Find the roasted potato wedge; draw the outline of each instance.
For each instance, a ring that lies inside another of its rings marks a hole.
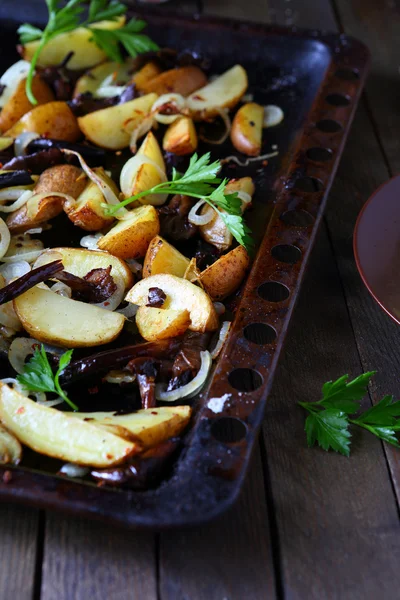
[[[159,274],[143,279],[135,284],[126,296],[126,300],[140,306],[147,306],[148,300],[149,288],[156,287],[161,289],[166,295],[166,300],[163,306],[164,309],[171,309],[179,311],[188,310],[190,314],[191,323],[189,327],[192,331],[197,331],[202,332],[215,330],[218,326],[218,318],[211,300],[209,296],[199,287],[188,281],[173,275],[165,274]]]
[[[112,312],[96,306],[61,296],[46,289],[36,286],[18,297],[13,301],[15,310],[25,330],[33,337],[42,342],[69,348],[98,346],[105,344],[114,340],[122,330],[125,320],[124,316],[116,312]]]
[[[192,117],[196,120],[211,119],[218,115],[218,109],[225,108],[233,108],[240,100],[247,90],[248,84],[247,73],[241,65],[236,65],[205,86],[192,93],[187,99],[187,106]]]
[[[264,113],[264,107],[258,104],[251,102],[243,105],[236,114],[233,121],[230,135],[232,143],[237,150],[249,156],[259,156],[261,151]]]
[[[8,464],[17,465],[20,463],[22,456],[22,447],[18,439],[4,427],[0,424],[0,465],[4,465]]]
[[[191,323],[190,315],[187,310],[179,310],[167,309],[144,306],[140,306],[136,314],[136,324],[141,335],[146,341],[156,341],[162,339],[166,339],[181,335],[187,330]]]
[[[123,149],[129,145],[132,131],[146,116],[150,111],[153,104],[157,98],[157,95],[152,93],[137,98],[128,102],[93,112],[78,118],[78,123],[81,130],[88,139],[95,144],[104,148],[115,150]]]
[[[167,179],[164,159],[157,140],[153,133],[150,131],[145,138],[136,154],[125,163],[120,175],[120,185],[122,193],[126,198],[151,188]],[[165,202],[166,195],[155,194],[145,196],[138,201],[143,204],[159,205]],[[143,157],[150,159],[149,162],[143,162]]]
[[[53,66],[61,64],[69,53],[74,52],[71,58],[68,62],[68,68],[74,70],[86,69],[98,64],[107,59],[105,52],[99,48],[93,40],[90,28],[79,27],[69,32],[59,34],[47,43],[40,53],[37,65],[41,67]],[[97,29],[113,30],[122,27],[125,22],[125,17],[121,16],[113,21],[108,20],[95,23]],[[40,40],[27,43],[22,47],[21,52],[22,57],[30,62],[38,47]]]
[[[132,442],[121,438],[111,432],[83,420],[74,418],[68,413],[40,405],[0,382],[0,420],[9,431],[16,436],[19,441],[37,452],[62,460],[82,465],[101,467],[106,467],[120,464],[143,449],[138,441]]]
[[[181,116],[168,127],[164,135],[163,142],[163,149],[168,152],[178,155],[182,155],[191,154],[196,151],[198,143],[198,139],[195,126],[191,117]]]
[[[155,93],[160,96],[169,93],[175,93],[187,96],[206,85],[207,81],[206,75],[196,66],[191,65],[189,66],[181,67],[165,71],[159,75],[147,81],[141,83],[141,91],[146,94]]]
[[[219,250],[224,251],[230,247],[233,241],[233,237],[232,235],[221,218],[212,208],[207,205],[205,205],[202,210],[202,214],[212,211],[214,214],[211,220],[205,225],[199,227],[200,234],[204,240],[218,248]],[[248,177],[237,179],[229,182],[226,188],[226,193],[245,192],[251,196],[254,194],[255,188],[252,179]],[[242,205],[242,210],[246,207]]]
[[[249,255],[243,246],[238,246],[220,258],[200,274],[200,280],[209,296],[215,301],[222,300],[234,292],[240,285],[245,275],[250,263]]]
[[[74,98],[80,94],[90,92],[93,96],[97,96],[97,92],[106,78],[112,76],[112,81],[114,85],[125,85],[131,78],[130,72],[132,71],[133,61],[131,58],[127,58],[122,65],[118,62],[108,61],[94,67],[80,77],[76,83],[73,95]]]
[[[160,67],[154,62],[149,62],[142,67],[133,77],[133,81],[135,84],[137,90],[142,93],[145,93],[143,87],[149,82],[156,77],[162,72]]]
[[[82,193],[87,183],[87,179],[82,170],[72,165],[58,165],[48,169],[41,174],[37,183],[34,189],[35,195],[26,204],[16,211],[10,214],[6,221],[8,228],[14,233],[22,232],[41,224],[55,217],[62,212],[63,206],[65,199],[58,196],[48,196],[44,198],[36,196],[36,194],[50,193],[50,192],[68,194],[76,198]]]
[[[73,417],[103,428],[112,431],[116,428],[122,428],[129,433],[127,435],[127,440],[138,441],[145,450],[154,447],[172,437],[179,435],[188,424],[191,414],[191,406],[175,406],[173,407],[160,407],[140,410],[126,415],[116,415],[112,412],[70,413],[63,413]]]
[[[8,131],[14,124],[18,122],[21,117],[30,111],[33,107],[26,94],[26,81],[24,78],[18,85],[14,93],[9,99],[1,111],[0,116],[0,131]],[[38,104],[43,104],[54,101],[54,94],[48,85],[41,79],[39,75],[35,75],[32,82],[32,88],[33,94],[36,99]]]
[[[105,201],[104,195],[96,183],[89,181],[84,189],[75,201],[64,201],[63,208],[71,221],[77,226],[87,231],[98,231],[112,224],[115,218],[106,215],[103,205]],[[119,191],[113,180],[107,175],[102,167],[98,167],[93,169],[111,188],[118,197]]]
[[[1,138],[0,136],[0,151],[6,150],[6,149],[11,147],[12,146],[14,142],[14,139],[15,138],[2,136]]]
[[[79,248],[58,247],[46,250],[41,254],[34,264],[34,268],[56,260],[61,259],[63,264],[64,270],[74,275],[82,278],[94,269],[103,268],[105,269],[111,266],[111,274],[117,285],[122,284],[126,290],[132,286],[133,282],[133,276],[131,271],[124,261],[106,252],[96,251]]]
[[[76,118],[66,102],[54,101],[36,106],[24,115],[7,131],[5,135],[15,138],[25,132],[34,132],[42,136],[46,136],[70,142],[76,142],[81,136],[81,132]]]
[[[98,246],[101,250],[105,250],[118,257],[123,259],[144,257],[151,241],[159,232],[160,227],[158,215],[156,209],[150,205],[145,205],[132,210],[124,219],[119,221],[106,235],[99,240]]]
[[[143,266],[143,278],[144,278],[161,273],[165,273],[181,277],[183,277],[189,264],[189,260],[175,248],[160,236],[156,236],[152,240],[147,250]]]

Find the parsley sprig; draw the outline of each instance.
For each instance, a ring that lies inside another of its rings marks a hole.
[[[191,158],[187,171],[183,175],[173,168],[171,181],[163,182],[126,199],[115,205],[105,207],[106,212],[111,215],[116,213],[119,209],[141,198],[151,194],[181,194],[196,198],[203,199],[216,211],[236,240],[248,250],[252,250],[254,243],[250,229],[243,220],[241,207],[242,202],[237,192],[225,195],[225,189],[228,182],[227,178],[221,180],[217,175],[221,168],[220,161],[210,162],[210,152],[200,157],[195,153]]]
[[[35,348],[33,356],[26,364],[22,373],[17,376],[17,381],[29,391],[50,392],[57,393],[75,412],[78,408],[68,397],[61,387],[58,379],[71,360],[73,350],[69,350],[60,356],[58,368],[54,374],[49,362],[43,344],[40,348]]]
[[[26,83],[26,91],[28,98],[32,104],[37,104],[32,89],[32,83],[38,59],[44,47],[54,38],[60,34],[69,32],[79,27],[90,28],[94,42],[104,51],[109,58],[118,62],[124,62],[119,45],[121,44],[130,56],[134,57],[141,53],[151,50],[157,50],[158,46],[147,36],[140,33],[146,25],[146,21],[131,19],[127,24],[120,28],[112,30],[96,29],[95,24],[103,20],[114,20],[126,13],[127,7],[117,0],[91,0],[88,11],[87,18],[82,21],[82,15],[85,11],[85,0],[70,0],[63,6],[60,0],[45,0],[48,10],[48,22],[44,30],[27,23],[21,25],[18,30],[21,44],[25,45],[30,42],[41,40],[31,60],[31,64]]]
[[[369,382],[375,371],[365,373],[349,382],[346,374],[335,381],[325,383],[322,389],[322,399],[315,403],[299,402],[297,403],[310,413],[305,422],[305,429],[308,443],[310,447],[318,443],[320,447],[326,450],[332,449],[346,456],[350,455],[350,425],[354,425],[365,429],[377,437],[398,448],[400,447],[396,434],[400,429],[400,401],[395,402],[392,396],[386,396],[377,404],[354,418],[350,418],[360,410],[360,400],[366,395]]]

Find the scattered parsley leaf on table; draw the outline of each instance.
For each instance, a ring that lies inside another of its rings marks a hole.
[[[44,346],[42,344],[40,349],[35,348],[34,353],[30,360],[26,364],[22,373],[17,376],[17,381],[29,391],[48,392],[53,392],[58,394],[74,411],[79,409],[68,397],[61,387],[59,382],[59,378],[64,369],[67,367],[71,360],[73,350],[69,350],[60,356],[58,368],[55,375],[48,360]]]
[[[349,418],[360,410],[360,400],[366,395],[369,382],[375,371],[365,373],[349,382],[346,374],[335,381],[325,383],[322,389],[322,399],[315,403],[297,402],[310,413],[305,422],[305,428],[308,446],[312,448],[316,443],[325,450],[332,449],[346,456],[350,455],[350,440],[351,434],[349,430],[350,425],[358,426],[367,430],[377,437],[396,447],[400,448],[400,444],[396,436],[396,432],[400,431],[400,402],[394,402],[393,396],[386,396],[376,405],[365,411],[355,418]]]

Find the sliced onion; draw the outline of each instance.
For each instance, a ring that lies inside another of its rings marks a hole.
[[[230,321],[224,321],[219,332],[219,337],[217,342],[214,348],[211,353],[212,360],[218,357],[226,341],[229,334],[230,328],[232,324]]]
[[[11,235],[9,230],[5,222],[1,217],[0,219],[0,259],[3,258],[7,251],[10,244],[11,239]]]
[[[87,235],[81,238],[80,242],[80,246],[87,248],[91,250],[100,250],[98,247],[98,242],[103,236],[103,234],[99,233],[97,233],[93,235]]]
[[[139,307],[140,306],[130,303],[125,308],[119,309],[115,312],[117,312],[123,315],[128,319],[129,319],[133,318],[136,314]]]
[[[188,221],[194,225],[198,225],[199,226],[204,225],[210,222],[214,217],[214,211],[207,211],[203,214],[197,214],[197,211],[205,204],[207,204],[205,200],[200,199],[191,209],[188,215]]]
[[[11,256],[4,256],[1,260],[7,263],[13,263],[18,262],[25,261],[31,264],[35,262],[38,257],[42,254],[43,250],[39,250],[35,251],[31,250],[33,251],[29,251]]]
[[[143,269],[143,265],[141,263],[134,259],[126,259],[125,261],[126,263],[129,267],[133,274],[137,275],[141,275]]]
[[[21,330],[21,324],[19,319],[14,309],[12,301],[0,305],[0,324],[6,327],[8,327],[17,331]]]
[[[186,100],[181,94],[173,93],[168,93],[160,96],[155,102],[152,107],[152,113],[157,121],[163,124],[170,124],[174,122],[178,117],[180,117],[183,111],[186,107]],[[167,105],[173,105],[177,110],[177,114],[164,114],[160,111]]]
[[[27,390],[24,386],[19,383],[16,378],[6,378],[0,380],[1,382],[13,387],[17,392],[26,397],[30,397],[33,396],[39,404],[44,404],[48,406],[51,403],[46,400],[46,396],[44,392],[34,391]]]
[[[157,172],[162,182],[166,182],[167,178],[166,174],[155,161],[143,154],[136,154],[127,161],[122,169],[120,177],[120,188],[125,198],[130,197],[136,176],[140,167],[147,164],[153,166]],[[143,204],[150,204],[156,206],[164,204],[169,194],[152,194],[142,197],[139,201]],[[130,211],[126,211],[128,217]]]
[[[0,337],[7,340],[15,336],[17,332],[15,329],[3,326],[0,326]],[[7,353],[9,348],[8,346]]]
[[[236,193],[242,202],[243,203],[247,205],[248,204],[252,202],[252,198],[251,195],[246,192],[242,190],[241,190]]]
[[[164,384],[156,384],[156,399],[163,401],[170,402],[194,396],[199,393],[205,384],[212,366],[212,361],[211,354],[207,351],[200,351],[201,362],[201,366],[195,378],[187,384],[175,390],[169,391],[165,391],[166,385]]]
[[[5,87],[0,97],[0,108],[4,107],[16,90],[20,82],[27,77],[30,69],[30,62],[24,60],[20,60],[7,69],[4,73],[0,79],[0,84],[4,85]]]
[[[102,308],[107,310],[114,311],[121,303],[125,295],[125,285],[122,278],[118,278],[114,276],[114,281],[118,287],[113,294],[106,300],[100,303],[93,303],[94,305]]]
[[[18,198],[12,204],[8,205],[0,205],[0,211],[6,213],[10,213],[15,211],[23,206],[34,196],[34,192],[31,190],[24,190],[16,196]],[[13,198],[8,198],[11,199]]]
[[[223,315],[226,311],[225,305],[223,303],[219,302],[215,301],[217,302],[213,302],[214,307],[217,314],[219,316]]]
[[[16,186],[0,189],[0,202],[19,199],[26,191],[31,191],[35,184],[33,184],[22,186]],[[30,193],[33,195],[33,192]]]
[[[2,259],[3,262],[8,263],[14,263],[24,261],[30,263],[34,262],[38,256],[43,252],[43,243],[39,240],[30,238],[29,234],[20,234],[15,236],[12,236],[8,250],[6,254]]]
[[[151,130],[154,124],[154,118],[152,114],[148,114],[141,120],[138,123],[136,119],[130,119],[124,123],[124,128],[130,135],[130,140],[129,144],[131,152],[135,154],[137,150],[137,141]],[[136,124],[131,131],[129,124],[132,121]]]
[[[228,137],[230,133],[232,125],[231,120],[229,116],[229,109],[216,107],[215,110],[220,116],[224,123],[225,127],[225,132],[217,140],[213,139],[210,139],[203,135],[200,136],[202,140],[208,143],[215,145],[220,145],[224,143]]]
[[[72,291],[70,287],[64,283],[62,282],[57,282],[50,288],[52,292],[56,293],[61,296],[71,298],[72,296]]]
[[[125,372],[121,370],[112,370],[105,376],[104,380],[109,383],[114,384],[129,383],[133,383],[136,379],[136,375]]]
[[[19,261],[13,263],[9,263],[3,264],[0,268],[0,273],[4,278],[7,284],[14,279],[22,276],[29,272],[30,272],[31,268],[30,264],[26,261],[19,260]]]
[[[109,98],[118,96],[123,93],[126,88],[126,86],[109,85],[102,85],[97,89],[95,93],[95,97],[102,98]]]
[[[274,152],[261,155],[257,157],[251,157],[247,158],[244,162],[240,161],[240,160],[237,156],[231,155],[220,160],[220,163],[223,164],[230,162],[234,162],[238,165],[242,167],[247,167],[250,163],[265,160],[273,157],[278,156],[279,152],[275,150]]]
[[[43,232],[43,227],[36,227],[38,228],[33,228],[26,231],[25,234],[31,235],[40,234]]]
[[[29,131],[21,133],[15,140],[14,143],[14,153],[16,157],[24,156],[26,153],[26,149],[30,142],[41,137],[39,134],[34,132]]]
[[[37,340],[38,339],[19,337],[14,339],[10,346],[8,357],[10,363],[14,370],[20,375],[23,371],[25,366],[26,358],[34,353],[35,347],[40,347],[42,343]],[[59,356],[65,351],[61,348],[46,344],[43,344],[44,348],[47,353]]]
[[[87,467],[83,467],[83,466],[71,463],[65,463],[61,468],[58,473],[59,474],[65,475],[72,478],[82,478],[86,476],[91,470]]]
[[[284,113],[282,109],[278,106],[274,105],[265,105],[264,108],[264,114],[263,127],[266,128],[275,126],[282,122],[284,118]]]

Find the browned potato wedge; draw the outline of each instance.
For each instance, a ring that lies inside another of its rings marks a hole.
[[[94,305],[81,302],[56,294],[47,289],[36,286],[18,297],[13,301],[15,310],[25,330],[33,337],[42,342],[69,348],[88,347],[105,344],[114,340],[122,330],[125,319],[120,313],[109,311]]]
[[[156,236],[152,240],[147,250],[143,266],[143,278],[162,273],[172,274],[179,277],[183,277],[189,264],[189,260],[175,248],[160,236]]]
[[[75,248],[59,247],[46,250],[41,254],[34,264],[34,268],[48,263],[58,259],[62,259],[64,269],[68,272],[82,278],[93,269],[112,267],[111,274],[118,286],[120,281],[127,291],[133,284],[133,276],[131,271],[126,263],[120,259],[106,252],[96,251],[80,248]]]
[[[170,125],[169,126],[166,131],[163,140],[163,149],[168,152],[178,155],[192,154],[197,149],[198,141],[196,130],[193,121],[190,117],[181,116]]]
[[[26,81],[24,78],[18,85],[14,93],[3,108],[0,114],[0,130],[5,131],[9,130],[20,118],[31,110],[34,107],[27,97],[25,88],[26,86]],[[44,104],[48,102],[54,101],[54,94],[47,84],[41,79],[39,75],[35,75],[32,84],[32,88],[33,94],[36,99],[38,104]]]
[[[125,415],[116,415],[112,412],[70,413],[64,413],[72,417],[80,419],[111,431],[115,428],[121,428],[127,432],[127,439],[134,441],[138,440],[144,449],[152,448],[174,436],[178,436],[188,424],[191,414],[191,406],[169,406],[141,410]]]
[[[192,257],[186,270],[183,277],[189,281],[198,284],[203,288],[204,287],[200,280],[200,272],[197,266],[197,262],[195,257]]]
[[[15,140],[11,137],[7,137],[3,136],[1,137],[0,138],[0,151],[6,150],[6,149],[11,147],[13,145],[14,141]]]
[[[145,138],[136,154],[127,161],[121,171],[120,178],[120,185],[121,191],[125,198],[138,194],[151,188],[166,180],[166,171],[164,159],[158,141],[151,130]],[[154,194],[145,196],[137,203],[157,205],[164,203],[167,195]],[[150,162],[142,162],[142,157],[150,158]]]
[[[205,225],[199,226],[200,234],[204,240],[213,245],[223,252],[231,246],[233,239],[232,235],[219,215],[210,207],[206,205],[202,210],[202,214],[206,214],[209,210],[214,212],[213,218]],[[235,180],[231,180],[226,187],[226,193],[232,193],[241,191],[253,196],[255,189],[252,179],[249,176]],[[245,207],[241,206],[243,210]]]
[[[0,424],[0,465],[10,464],[14,465],[18,465],[21,460],[22,456],[22,447],[20,443],[16,437],[12,434],[4,427]]]
[[[181,335],[187,330],[191,323],[190,315],[187,310],[179,310],[167,309],[144,306],[140,306],[136,314],[136,324],[141,335],[146,341],[155,341],[175,337]]]
[[[126,296],[126,300],[140,306],[146,306],[148,300],[149,288],[157,287],[164,291],[166,295],[166,300],[163,306],[164,309],[171,309],[179,311],[188,310],[190,314],[191,323],[189,329],[200,332],[211,331],[218,328],[218,318],[212,302],[210,298],[201,288],[186,280],[169,274],[159,274],[143,279],[135,284]]]
[[[103,237],[98,241],[98,247],[109,252],[122,259],[143,257],[145,255],[149,245],[154,236],[158,235],[160,227],[158,214],[155,208],[150,205],[144,205],[133,210],[122,220],[121,220]]]
[[[35,132],[41,135],[71,142],[75,142],[82,136],[76,118],[66,102],[56,101],[36,106],[19,119],[5,134],[14,138],[25,132]]]
[[[218,109],[223,108],[233,108],[240,100],[247,90],[248,84],[247,73],[241,65],[236,65],[224,73],[212,82],[191,94],[187,100],[187,105],[191,115],[196,120],[209,119],[218,115]]]
[[[234,292],[240,285],[244,278],[250,262],[249,255],[243,246],[239,246],[224,255],[200,274],[200,280],[209,296],[215,301],[222,300]]]
[[[186,66],[166,71],[146,82],[142,82],[141,89],[145,94],[154,93],[160,96],[169,93],[175,93],[187,96],[206,85],[207,81],[206,75],[197,66]]]
[[[73,55],[68,62],[68,68],[74,70],[86,69],[98,64],[107,59],[107,56],[103,50],[99,48],[93,40],[90,28],[78,27],[72,31],[60,34],[55,37],[47,43],[40,53],[37,65],[41,67],[60,65],[67,55],[73,51]],[[97,28],[108,30],[118,29],[124,25],[126,17],[122,16],[112,21],[102,21],[95,24]],[[33,56],[37,49],[41,40],[27,43],[21,50],[22,57],[27,61],[31,61]]]
[[[53,408],[46,407],[35,402],[12,389],[5,384],[0,382],[0,420],[10,432],[16,436],[19,441],[37,452],[62,460],[82,465],[104,467],[120,464],[143,449],[139,442],[132,442],[121,438],[111,432],[83,420],[74,418],[69,414]]]
[[[148,94],[125,103],[114,106],[93,112],[78,118],[79,127],[86,137],[92,142],[97,145],[108,149],[117,150],[122,149],[128,146],[130,142],[131,133],[135,128],[146,116],[151,110],[153,104],[157,98],[157,94]]]
[[[115,219],[107,215],[102,205],[106,202],[103,194],[98,185],[90,180],[82,192],[74,202],[68,200],[64,202],[63,208],[71,221],[79,227],[87,231],[98,231],[112,224]],[[118,197],[119,191],[113,180],[107,175],[102,167],[93,169],[111,188]]]
[[[234,118],[230,135],[232,143],[237,150],[249,156],[259,156],[261,151],[264,111],[264,107],[254,102],[245,104],[239,109]]]
[[[144,92],[144,86],[151,80],[158,76],[162,72],[160,67],[154,62],[149,62],[140,69],[133,77],[133,81],[136,85],[136,89],[140,92]]]
[[[63,204],[66,200],[57,196],[49,196],[45,198],[32,197],[26,204],[16,211],[10,214],[6,221],[8,227],[13,233],[17,233],[25,231],[55,217],[62,212]],[[87,179],[82,170],[72,165],[58,165],[48,169],[41,174],[34,190],[35,194],[39,194],[51,192],[68,194],[75,198],[81,194],[87,183]]]

